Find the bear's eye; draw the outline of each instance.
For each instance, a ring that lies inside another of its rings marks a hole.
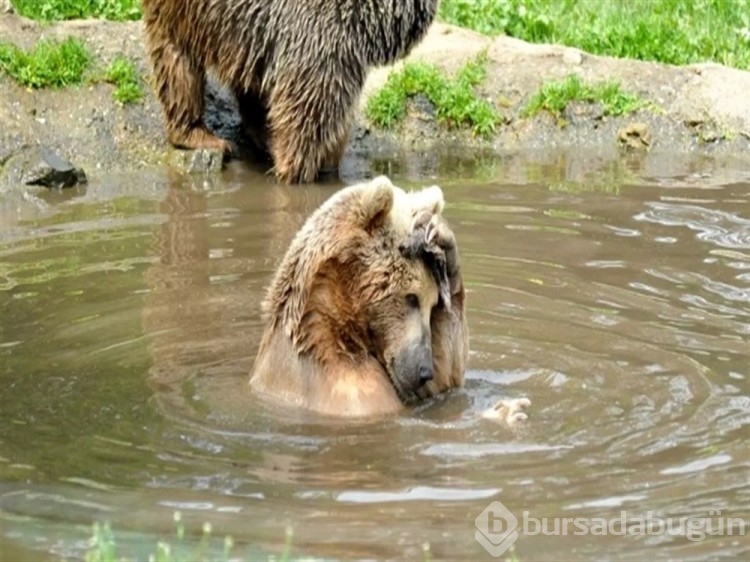
[[[415,294],[411,293],[406,295],[406,304],[411,308],[413,308],[418,309],[420,306],[419,297]]]

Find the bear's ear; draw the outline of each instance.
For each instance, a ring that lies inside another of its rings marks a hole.
[[[441,214],[445,206],[444,196],[441,188],[437,185],[433,185],[416,192],[409,193],[412,200],[413,214],[416,215],[426,212],[432,214]]]
[[[440,215],[444,207],[444,199],[442,190],[437,184],[418,191],[405,192],[398,188],[393,188],[396,196],[390,218],[392,227],[397,236],[403,239],[412,235],[416,229],[425,224],[435,215]]]
[[[360,226],[365,230],[370,232],[384,225],[391,211],[394,201],[394,187],[389,179],[384,176],[378,176],[371,181],[361,193],[359,204],[361,214],[358,217]]]

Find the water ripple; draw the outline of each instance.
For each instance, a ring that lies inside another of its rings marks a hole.
[[[635,215],[635,220],[661,224],[667,226],[683,226],[698,232],[697,237],[701,240],[726,248],[737,249],[750,249],[750,220],[729,212],[715,209],[710,209],[694,205],[686,205],[655,202],[649,202],[647,211]]]

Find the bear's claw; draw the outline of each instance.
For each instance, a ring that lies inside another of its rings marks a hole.
[[[412,221],[410,231],[411,233],[415,233],[421,229],[426,229],[429,223],[433,221],[437,215],[436,215],[430,211],[426,211],[422,210],[414,215]]]
[[[425,243],[427,247],[433,246],[439,247],[446,253],[455,248],[455,236],[440,215],[434,215],[425,226]]]
[[[432,245],[438,233],[438,221],[439,217],[437,215],[433,215],[433,216],[427,224],[425,228],[425,242],[427,246]]]
[[[504,399],[499,401],[493,407],[486,410],[482,413],[482,417],[486,419],[491,419],[504,421],[510,425],[513,425],[519,422],[523,422],[528,419],[528,415],[524,412],[531,404],[530,400],[526,398],[521,398],[517,399]]]

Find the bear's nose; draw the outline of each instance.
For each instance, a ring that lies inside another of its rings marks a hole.
[[[419,380],[420,384],[425,384],[433,379],[433,370],[431,366],[421,366],[418,373],[419,375]]]

